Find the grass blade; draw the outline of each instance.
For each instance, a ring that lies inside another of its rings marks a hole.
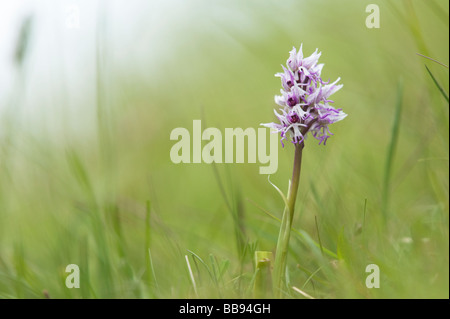
[[[394,158],[397,145],[398,137],[399,133],[401,116],[402,109],[403,89],[403,85],[400,81],[398,85],[397,95],[397,99],[395,112],[393,125],[392,129],[391,138],[387,154],[386,162],[384,179],[383,188],[382,205],[383,209],[382,210],[384,219],[386,222],[387,216],[388,204],[389,198],[390,184],[392,165]]]
[[[188,267],[189,274],[193,287],[195,294],[198,298],[198,294],[195,279],[193,275],[193,273],[190,265],[188,256],[186,255],[185,254],[185,258],[187,265],[187,269]]]
[[[318,243],[319,241],[320,248],[322,255],[324,254],[323,247],[321,241],[319,230],[317,219],[317,216],[313,216],[315,217],[315,223],[318,239]]]
[[[440,92],[446,100],[448,104],[449,102],[449,98],[448,96],[440,85],[437,81],[433,74],[432,73],[426,65],[425,66],[428,73],[432,79],[434,83],[439,90]]]
[[[186,250],[190,253],[194,260],[194,262],[196,258],[206,269],[207,270],[210,277],[214,282],[214,276],[209,267],[204,260],[192,251],[190,250]]]
[[[151,249],[149,247],[148,251],[149,263],[149,267],[151,268],[147,268],[151,271],[151,279],[154,281],[157,292],[160,293],[160,290],[156,276],[155,271],[153,264],[153,261],[151,253]]]
[[[303,296],[309,299],[316,299],[305,292],[294,286],[292,286],[292,289]]]
[[[146,253],[147,251],[149,252],[145,254],[146,265],[147,283],[150,287],[151,286],[152,280],[151,266],[150,247],[150,226],[151,208],[151,204],[149,200],[147,200],[146,203],[145,227],[145,249]]]
[[[418,53],[415,53],[418,55],[425,58],[430,60],[447,68],[449,67],[447,65],[436,60],[432,58],[422,54]]]

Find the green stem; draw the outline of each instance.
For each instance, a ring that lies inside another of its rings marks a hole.
[[[274,263],[273,290],[276,298],[280,298],[283,289],[286,266],[286,262],[289,245],[290,234],[293,218],[297,194],[299,184],[302,156],[302,152],[304,145],[303,143],[299,144],[295,144],[295,152],[292,178],[290,182],[287,200],[287,206],[284,210],[279,235],[276,250],[275,262]]]

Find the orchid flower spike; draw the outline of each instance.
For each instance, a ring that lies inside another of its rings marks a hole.
[[[268,123],[260,124],[273,129],[272,133],[280,133],[282,146],[284,147],[283,141],[288,139],[295,144],[300,144],[304,142],[308,132],[315,138],[325,145],[328,138],[333,135],[329,129],[330,125],[343,119],[348,115],[343,112],[341,108],[336,109],[331,105],[335,101],[329,100],[330,96],[342,88],[343,84],[338,84],[340,78],[331,84],[322,80],[321,74],[324,64],[317,64],[321,54],[317,49],[308,57],[304,57],[302,44],[297,52],[295,47],[289,53],[289,57],[286,63],[286,67],[282,66],[283,72],[274,75],[281,79],[281,95],[275,97],[275,103],[282,107],[280,108],[281,114],[274,111],[279,122]]]

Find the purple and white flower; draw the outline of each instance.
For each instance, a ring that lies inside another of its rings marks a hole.
[[[287,67],[282,66],[284,72],[274,75],[281,78],[281,95],[275,97],[275,103],[283,108],[280,108],[281,114],[274,111],[279,123],[267,123],[262,125],[273,129],[273,133],[280,133],[282,146],[283,140],[288,139],[288,134],[292,143],[297,144],[303,143],[308,132],[321,143],[326,144],[327,139],[333,135],[329,129],[329,125],[344,119],[348,115],[343,112],[341,108],[337,109],[330,105],[333,101],[328,98],[342,88],[343,84],[337,84],[341,78],[330,84],[322,80],[321,75],[324,64],[317,64],[321,54],[318,50],[318,48],[311,56],[304,58],[301,45],[297,53],[295,46],[289,53],[290,54],[286,64]]]

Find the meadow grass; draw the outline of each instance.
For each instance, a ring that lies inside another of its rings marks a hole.
[[[308,138],[303,154],[302,171],[289,248],[284,298],[449,298],[449,203],[448,199],[449,141],[448,68],[415,54],[420,53],[448,65],[448,1],[378,1],[381,13],[381,29],[366,29],[364,2],[348,1],[222,2],[191,1],[184,14],[171,13],[174,23],[165,25],[161,42],[151,42],[153,34],[134,31],[136,46],[128,51],[125,59],[116,53],[121,44],[114,35],[118,28],[103,10],[96,29],[91,30],[97,40],[92,50],[92,61],[73,60],[80,70],[76,89],[64,84],[70,73],[63,69],[53,77],[36,74],[40,64],[59,70],[58,51],[46,63],[37,58],[38,37],[21,53],[14,90],[0,97],[4,106],[0,118],[0,298],[254,298],[254,283],[259,281],[254,262],[255,251],[274,252],[284,203],[265,175],[258,174],[259,164],[175,164],[170,161],[170,131],[177,127],[191,128],[193,119],[200,119],[212,127],[255,127],[272,120],[273,96],[279,92],[279,80],[273,76],[285,61],[289,50],[303,42],[306,55],[318,47],[323,53],[324,79],[342,77],[343,89],[334,96],[336,105],[350,115],[332,128],[334,134],[325,147]],[[269,180],[286,194],[292,167],[293,146],[279,146],[279,169]],[[65,285],[67,264],[80,266],[80,289],[68,289]],[[380,266],[380,288],[368,289],[365,285],[369,263]],[[145,15],[136,14],[140,26],[145,26]]]

